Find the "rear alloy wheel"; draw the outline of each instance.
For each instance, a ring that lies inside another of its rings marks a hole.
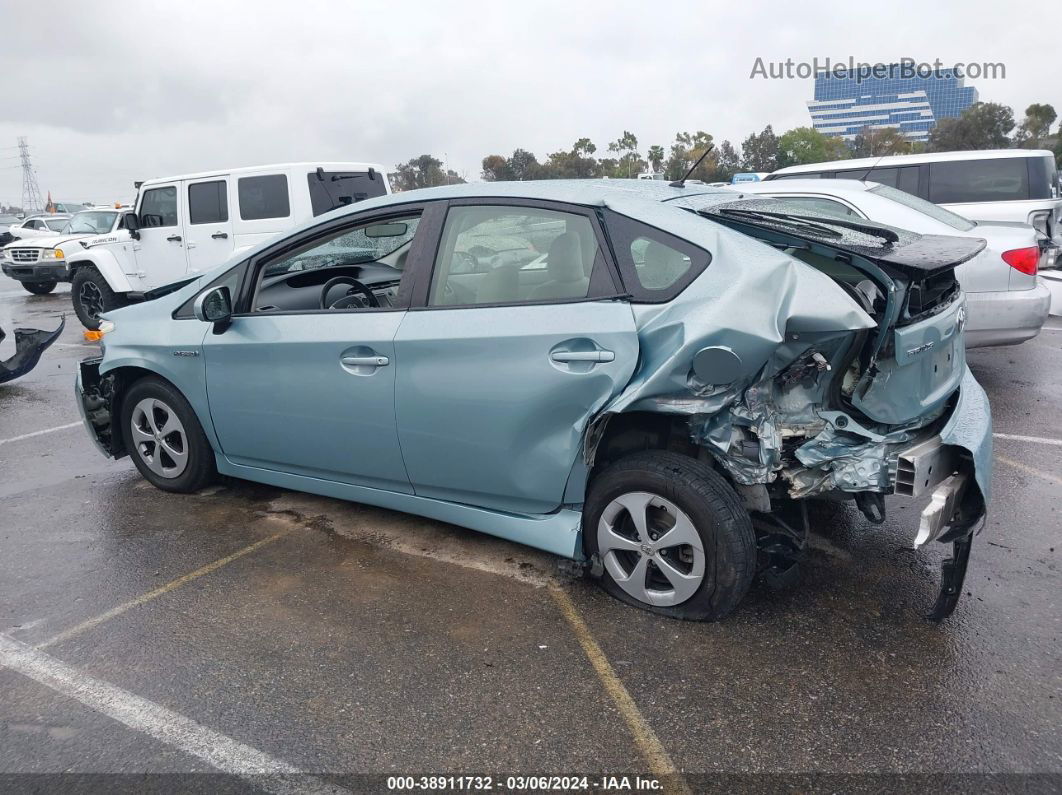
[[[75,312],[82,323],[88,329],[95,330],[99,328],[101,317],[104,313],[125,305],[123,298],[112,290],[104,278],[95,267],[83,266],[75,272],[72,282],[72,301]]]
[[[22,286],[29,292],[36,295],[45,295],[52,292],[57,285],[57,281],[43,281],[41,282],[23,282]]]
[[[748,591],[756,569],[755,540],[749,515],[731,486],[709,466],[686,456],[660,450],[634,454],[613,463],[592,481],[584,510],[584,536],[587,555],[598,556],[603,567],[602,584],[606,591],[629,604],[672,617],[695,620],[716,620],[730,613]]]
[[[122,423],[125,433],[125,446],[141,474],[154,485],[162,490],[185,493],[197,491],[208,484],[215,475],[213,451],[191,407],[179,392],[168,383],[158,378],[146,378],[132,385],[122,398]]]

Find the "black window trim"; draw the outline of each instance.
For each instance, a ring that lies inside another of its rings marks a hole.
[[[674,300],[692,284],[711,264],[713,257],[711,252],[686,239],[661,229],[640,219],[625,215],[614,210],[606,208],[602,211],[604,215],[604,227],[609,230],[610,238],[620,231],[620,225],[630,223],[651,231],[661,239],[657,241],[687,254],[686,249],[693,249],[704,254],[705,259],[702,265],[698,266],[691,257],[691,268],[679,279],[671,285],[660,290],[651,290],[642,286],[633,267],[633,258],[628,268],[626,257],[621,257],[616,251],[620,242],[610,239],[610,246],[614,246],[614,260],[618,265],[617,271],[624,289],[632,304],[663,304]],[[627,246],[641,235],[636,235],[627,242]],[[620,221],[615,222],[609,218],[610,214]]]
[[[359,314],[404,311],[408,310],[412,286],[417,280],[420,261],[429,245],[434,251],[435,239],[441,230],[442,202],[425,202],[421,201],[376,208],[328,220],[303,231],[298,235],[284,239],[247,260],[247,270],[242,279],[238,296],[234,297],[233,318],[273,317],[289,315]],[[260,273],[269,264],[278,258],[319,238],[336,236],[346,230],[370,223],[409,215],[418,211],[420,218],[400,284],[396,304],[388,307],[366,307],[362,308],[281,310],[260,312],[249,308]]]
[[[620,283],[608,239],[594,207],[550,200],[528,198],[483,196],[479,197],[465,197],[448,201],[437,232],[431,257],[427,262],[425,272],[417,274],[409,311],[445,311],[449,310],[572,304],[611,300],[619,300],[629,298],[619,287]],[[483,207],[514,207],[532,209],[540,209],[583,216],[589,220],[598,244],[598,252],[594,262],[586,297],[445,305],[429,305],[430,289],[446,219],[450,209],[468,206]]]

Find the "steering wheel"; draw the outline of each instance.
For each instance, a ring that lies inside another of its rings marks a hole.
[[[370,307],[380,307],[379,301],[369,288],[361,282],[349,276],[337,276],[330,279],[323,285],[319,302],[321,309],[342,308],[347,308],[350,303],[343,307],[336,306],[346,299],[352,298],[354,293],[358,293],[364,296]],[[327,302],[329,290],[340,284],[349,284],[350,287],[343,296],[329,304]]]

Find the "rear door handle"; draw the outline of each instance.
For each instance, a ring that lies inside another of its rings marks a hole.
[[[353,367],[360,366],[367,366],[380,367],[389,365],[389,357],[376,355],[377,356],[347,356],[340,358],[344,365]]]
[[[600,363],[611,362],[615,360],[615,352],[606,350],[597,350],[595,351],[558,351],[551,353],[551,360],[559,363],[582,362]]]
[[[224,232],[216,232],[211,235],[212,239],[228,239],[228,233]]]
[[[183,238],[179,235],[171,235],[166,238],[167,241],[172,242],[181,242]]]

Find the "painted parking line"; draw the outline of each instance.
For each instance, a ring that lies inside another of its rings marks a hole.
[[[548,590],[579,642],[604,688],[627,725],[641,754],[649,765],[651,771],[665,786],[667,792],[691,793],[689,786],[617,674],[568,594],[558,586],[551,585]]]
[[[1026,473],[1056,484],[1062,486],[1062,478],[1010,458],[996,454],[993,459]]]
[[[81,420],[63,425],[50,428],[0,440],[0,445],[15,442],[77,427],[83,424]]]
[[[343,795],[347,790],[301,772],[298,768],[204,726],[189,718],[118,687],[93,677],[47,654],[0,633],[0,665],[18,673],[93,710],[200,760],[223,772],[243,778],[257,787],[278,795],[294,795],[298,793],[327,793]]]
[[[173,591],[205,575],[213,572],[285,536],[290,532],[290,527],[240,549],[231,554],[175,579],[165,584],[72,627],[37,645],[36,649],[45,649],[95,627],[132,609]]]
[[[1062,439],[1058,439],[1030,436],[999,433],[993,433],[993,437],[1005,440],[1042,444],[1054,446],[1062,446]]]

